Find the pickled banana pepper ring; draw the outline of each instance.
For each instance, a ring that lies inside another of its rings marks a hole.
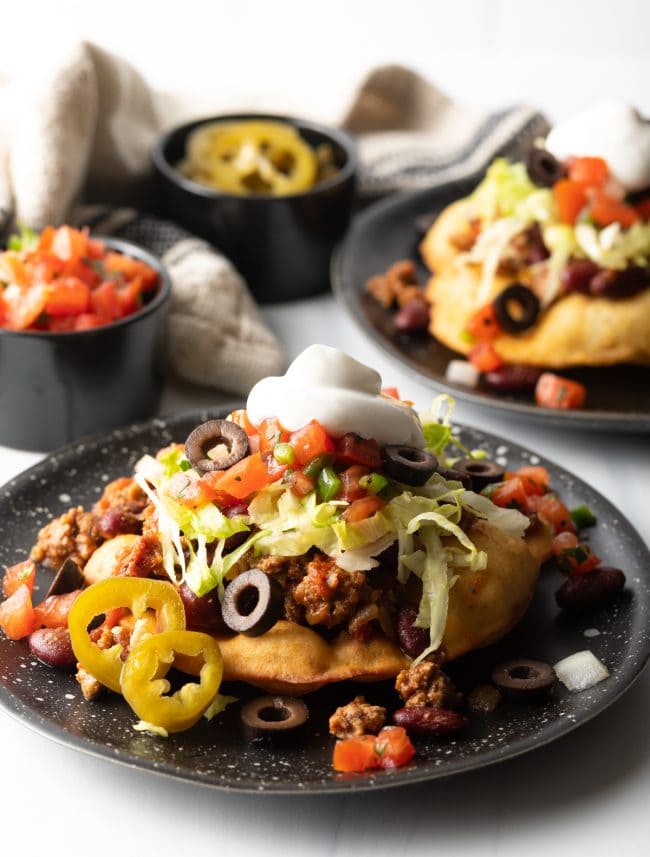
[[[220,687],[223,671],[223,662],[218,644],[211,636],[202,632],[179,630],[172,630],[150,636],[142,640],[129,654],[122,670],[121,689],[123,696],[140,719],[164,729],[169,733],[183,731],[195,725],[216,697]],[[171,687],[166,675],[173,666],[178,667],[177,654],[193,659],[201,659],[202,663],[199,673],[199,682],[188,681],[172,694],[167,695]]]
[[[73,651],[78,661],[91,675],[108,688],[118,693],[122,691],[120,679],[123,666],[122,656],[123,648],[117,643],[107,649],[101,649],[91,640],[88,627],[95,618],[118,608],[128,608],[136,620],[143,617],[148,610],[155,610],[159,631],[177,631],[185,629],[185,613],[182,600],[172,585],[166,581],[131,577],[111,577],[91,585],[78,596],[70,610],[68,624]]]

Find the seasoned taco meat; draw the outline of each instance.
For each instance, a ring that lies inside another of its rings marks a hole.
[[[364,696],[357,696],[353,701],[344,706],[339,706],[329,720],[329,733],[341,739],[370,734],[377,734],[384,724],[386,719],[386,708],[367,703]]]
[[[36,562],[40,562],[49,567],[58,569],[65,560],[69,558],[82,568],[94,551],[104,540],[97,527],[97,517],[91,512],[85,512],[82,506],[72,508],[43,527],[39,532],[36,543],[31,550],[30,557]]]
[[[407,707],[423,706],[445,708],[455,708],[461,703],[462,697],[451,681],[439,668],[434,662],[425,660],[416,665],[403,670],[397,675],[395,687],[404,700]]]

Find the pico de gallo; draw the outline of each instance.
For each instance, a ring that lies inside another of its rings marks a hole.
[[[48,226],[39,235],[24,227],[20,234],[9,237],[6,251],[0,253],[0,327],[13,331],[64,332],[84,331],[106,325],[137,312],[158,286],[159,278],[157,272],[144,262],[113,250],[102,241],[91,237],[87,229],[78,229],[66,225],[56,228]]]

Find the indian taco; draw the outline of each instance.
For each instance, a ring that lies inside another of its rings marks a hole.
[[[543,145],[533,148],[526,163],[511,163],[502,158],[495,160],[473,194],[446,207],[420,244],[423,258],[433,273],[426,293],[431,304],[430,331],[438,340],[459,353],[468,354],[481,371],[491,371],[499,362],[556,368],[581,365],[650,364],[650,127],[630,106],[608,101],[554,127]]]
[[[100,667],[89,644],[113,653],[121,639],[127,649],[151,631],[149,610],[157,610],[152,587],[163,586],[180,594],[188,629],[208,634],[219,646],[224,680],[241,680],[275,693],[305,694],[329,683],[347,680],[372,681],[392,678],[425,660],[441,663],[498,640],[522,618],[533,595],[542,561],[550,554],[551,529],[536,516],[516,509],[511,497],[496,505],[486,494],[505,479],[504,469],[465,449],[453,437],[448,413],[440,420],[436,409],[419,417],[410,405],[382,391],[379,373],[334,349],[314,344],[294,361],[284,376],[264,379],[251,390],[246,409],[196,427],[184,445],[176,444],[139,460],[133,477],[112,483],[90,513],[76,507],[42,529],[31,559],[57,567],[70,558],[80,567],[87,587],[69,613],[70,634],[80,665],[78,679],[90,696],[101,684],[120,689],[114,666]],[[142,578],[140,618],[122,617],[118,592],[104,602],[78,608],[85,595],[127,577]],[[102,614],[105,622],[87,633],[94,613]]]

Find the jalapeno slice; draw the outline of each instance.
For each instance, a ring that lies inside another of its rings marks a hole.
[[[213,701],[219,690],[223,671],[221,652],[215,640],[207,634],[201,632],[178,630],[160,633],[144,639],[130,652],[122,669],[121,682],[123,696],[140,719],[172,733],[188,729],[197,722]],[[169,695],[170,684],[166,676],[172,666],[178,667],[177,655],[194,660],[199,659],[202,663],[198,674],[199,682],[189,681]]]
[[[155,610],[157,631],[183,630],[185,626],[185,613],[182,600],[173,586],[165,581],[131,577],[111,577],[92,584],[78,596],[70,610],[68,624],[73,651],[79,663],[101,683],[115,692],[121,692],[120,678],[123,662],[121,657],[123,649],[118,643],[106,649],[101,649],[92,641],[88,628],[95,618],[118,608],[128,608],[136,620],[144,617],[148,610]]]

